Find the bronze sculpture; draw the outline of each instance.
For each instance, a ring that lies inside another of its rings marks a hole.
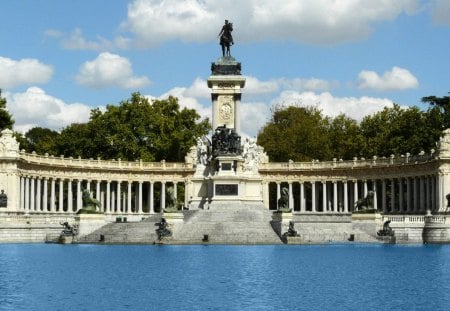
[[[222,48],[222,52],[224,58],[226,56],[231,56],[230,50],[230,46],[234,44],[233,38],[231,33],[233,30],[233,24],[228,22],[228,20],[225,20],[225,23],[220,32],[218,36],[220,36],[220,44]]]

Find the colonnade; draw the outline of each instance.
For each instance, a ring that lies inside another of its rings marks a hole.
[[[75,213],[81,209],[83,205],[82,198],[83,189],[89,191],[92,197],[100,202],[100,211],[113,214],[151,214],[159,212],[166,206],[166,191],[168,187],[173,187],[174,193],[174,197],[177,198],[179,190],[184,192],[185,185],[185,181],[172,181],[164,180],[158,181],[150,180],[146,181],[140,180],[136,181],[132,180],[97,180],[69,179],[54,177],[41,177],[24,175],[19,177],[19,183],[18,187],[20,196],[19,201],[19,210],[27,212],[60,213]],[[183,201],[186,206],[186,194]]]
[[[279,180],[266,182],[268,198],[266,197],[270,209],[276,209],[278,200],[281,196],[281,188],[287,188],[289,195],[289,205],[293,212],[346,213],[354,211],[357,201],[368,197],[369,191],[372,191],[371,207],[384,213],[412,213],[424,213],[428,210],[433,211],[439,211],[438,175],[426,175],[424,176],[396,177],[369,179],[353,179],[349,178],[325,180],[294,180],[283,181]]]

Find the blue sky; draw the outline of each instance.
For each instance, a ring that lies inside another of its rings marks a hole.
[[[417,0],[246,0],[188,0],[182,1],[118,0],[63,1],[59,0],[1,0],[2,26],[0,30],[0,87],[8,102],[7,107],[16,121],[15,130],[24,131],[36,125],[60,130],[72,122],[88,121],[90,109],[118,103],[137,91],[152,98],[178,97],[182,106],[194,108],[204,117],[211,115],[210,94],[205,82],[210,74],[210,64],[221,56],[217,36],[226,18],[234,23],[232,55],[241,63],[247,83],[243,92],[241,113],[242,135],[254,136],[270,117],[271,108],[275,105],[315,105],[327,115],[333,116],[343,113],[358,120],[395,103],[405,107],[416,105],[426,110],[419,100],[427,95],[446,96],[450,90],[450,0],[421,1]]]

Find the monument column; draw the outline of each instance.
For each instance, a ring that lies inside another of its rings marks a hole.
[[[338,207],[338,185],[336,180],[334,181],[333,182],[333,210],[335,213],[339,212]]]
[[[347,180],[345,180],[343,181],[344,193],[344,212],[347,213],[348,213],[349,209],[348,208],[348,185]]]
[[[300,182],[300,212],[305,212],[306,210],[305,205],[304,188],[304,183],[302,182]]]
[[[67,208],[68,212],[73,212],[73,200],[72,185],[72,181],[70,178],[68,181],[68,189],[67,204]]]
[[[312,194],[312,212],[316,212],[316,189],[315,185],[316,185],[315,181],[313,181],[311,182]]]
[[[110,213],[111,211],[111,205],[110,199],[111,201],[110,186],[110,180],[107,180],[106,183],[106,203],[105,212]]]
[[[44,212],[48,212],[48,180],[47,178],[43,178],[43,197],[42,208]]]
[[[323,213],[327,212],[327,183],[326,181],[322,181],[322,201],[323,199],[322,206],[322,211]]]

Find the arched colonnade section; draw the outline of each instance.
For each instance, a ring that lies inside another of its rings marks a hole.
[[[428,211],[435,213],[447,211],[446,175],[440,167],[444,163],[432,154],[412,161],[402,158],[379,161],[373,160],[365,160],[301,163],[266,163],[259,169],[263,180],[263,197],[264,204],[268,209],[275,210],[283,188],[288,189],[289,199],[289,205],[293,213],[331,213],[338,214],[354,212],[356,203],[373,195],[370,200],[371,207],[385,214],[424,214]]]
[[[167,188],[173,188],[173,194],[181,208],[187,206],[188,196],[186,189],[193,171],[191,166],[181,163],[170,163],[162,162],[154,163],[90,160],[56,158],[25,154],[21,153],[17,166],[17,191],[18,203],[14,211],[29,213],[76,213],[83,207],[82,193],[85,189],[90,192],[91,196],[100,202],[100,210],[106,214],[126,216],[143,216],[161,212],[166,205]]]

